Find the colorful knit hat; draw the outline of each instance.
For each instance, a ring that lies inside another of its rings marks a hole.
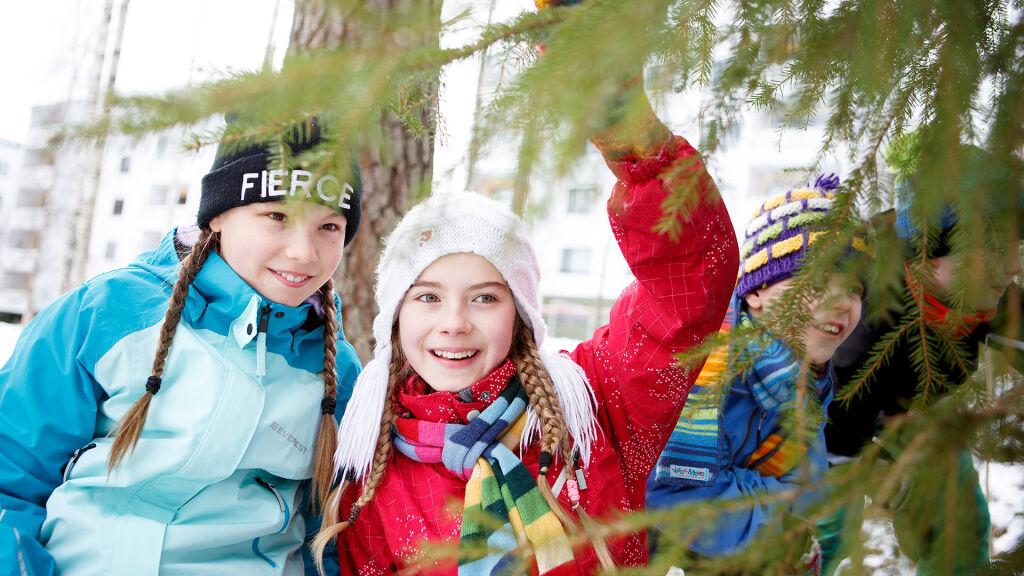
[[[347,175],[319,174],[290,165],[276,170],[272,164],[275,156],[269,139],[261,142],[239,145],[231,140],[219,146],[211,170],[202,178],[202,192],[196,221],[201,228],[207,228],[214,217],[232,208],[255,203],[283,200],[298,196],[329,207],[346,216],[345,245],[353,239],[359,227],[361,216],[361,201],[362,187],[358,163],[353,161]],[[282,140],[291,156],[296,156],[318,146],[325,141],[318,117],[306,123],[299,124],[284,132]],[[229,126],[238,117],[228,118]]]
[[[824,221],[833,202],[834,191],[839,185],[839,178],[834,174],[821,174],[811,186],[792,189],[765,202],[754,215],[746,227],[745,239],[740,252],[741,260],[740,275],[735,292],[737,297],[742,298],[752,290],[778,282],[794,276],[809,245],[826,232],[812,231],[813,226]]]
[[[524,224],[504,206],[474,193],[451,193],[432,196],[408,212],[385,242],[385,248],[377,269],[376,301],[380,310],[373,323],[375,346],[372,358],[359,375],[338,431],[339,439],[335,460],[336,470],[360,478],[369,471],[377,442],[384,406],[392,354],[391,337],[401,303],[407,291],[426,267],[441,257],[452,253],[473,253],[485,258],[501,273],[512,292],[518,313],[532,333],[538,349],[544,340],[546,327],[541,316],[538,288],[539,267]],[[591,442],[596,438],[594,395],[583,370],[567,355],[542,355],[543,363],[551,378],[562,406],[567,431],[584,462],[588,462]],[[539,422],[532,410],[528,411],[524,443],[540,432]]]
[[[915,205],[922,187],[932,186],[927,195],[937,195],[936,185],[952,188],[958,198],[976,202],[977,195],[982,194],[981,207],[982,226],[1009,240],[1024,238],[1024,186],[1014,175],[1022,172],[1019,161],[1012,159],[1016,166],[1004,168],[990,153],[976,146],[963,145],[960,150],[958,172],[960,178],[954,183],[927,181],[924,171],[936,169],[926,163],[897,183],[896,188],[897,197],[895,225],[898,237],[905,242],[905,249],[909,255],[918,256],[924,240],[929,244],[928,257],[944,257],[952,252],[954,235],[962,218],[954,201],[948,201],[936,206],[935,213],[930,215],[926,228],[922,226],[920,208]],[[928,229],[928,239],[923,238],[924,228]]]

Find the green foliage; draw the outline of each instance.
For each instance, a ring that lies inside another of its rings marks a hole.
[[[852,164],[820,241],[770,325],[801,354],[799,337],[808,320],[807,306],[846,257],[852,237],[866,233],[855,215],[893,205],[892,179],[913,182],[914,201],[910,214],[922,224],[922,240],[908,247],[896,235],[891,214],[873,219],[876,258],[856,266],[869,285],[867,319],[903,318],[879,341],[863,371],[836,396],[840,403],[865,392],[873,371],[892,362],[909,362],[920,378],[913,412],[888,424],[882,442],[898,438],[899,451],[870,446],[856,463],[833,471],[826,484],[764,497],[782,503],[809,489],[827,489],[832,494],[808,521],[846,508],[848,532],[859,533],[861,517],[880,517],[906,480],[935,502],[950,497],[928,487],[927,467],[950,462],[951,454],[970,447],[1003,462],[1022,462],[1023,385],[1007,359],[983,363],[987,374],[951,391],[942,365],[976,372],[964,359],[970,352],[943,331],[928,327],[921,305],[904,287],[911,270],[927,287],[935,284],[927,263],[935,244],[927,229],[951,206],[962,224],[952,238],[953,253],[961,264],[949,303],[963,312],[994,260],[1016,257],[1024,219],[1020,216],[1024,142],[1024,22],[1019,1],[997,0],[731,0],[590,0],[582,5],[525,13],[511,21],[482,28],[475,39],[455,48],[437,48],[436,25],[421,14],[400,17],[372,12],[358,1],[336,0],[348,24],[366,30],[359,43],[290,58],[280,72],[247,73],[163,96],[119,98],[111,116],[78,132],[88,137],[112,131],[135,134],[177,127],[199,127],[187,144],[193,148],[273,134],[290,122],[327,114],[336,132],[368,144],[383,141],[376,118],[388,111],[396,113],[413,133],[431,138],[433,128],[418,121],[415,112],[430,103],[419,87],[442,66],[487,51],[517,73],[504,76],[474,133],[474,151],[497,139],[519,142],[518,179],[523,183],[539,161],[567,171],[584,151],[587,139],[609,128],[611,113],[627,135],[645,113],[647,102],[639,89],[623,89],[623,83],[655,65],[659,74],[646,85],[653,98],[698,87],[710,95],[700,114],[700,132],[686,134],[709,156],[725,145],[745,109],[763,110],[782,119],[786,129],[805,129],[816,117],[826,119],[819,156],[807,161],[813,170],[827,151],[847,150]],[[657,522],[669,544],[647,572],[663,574],[672,563],[688,566],[687,573],[777,573],[805,543],[806,523],[798,523],[731,559],[695,561],[684,552],[701,527],[726,510],[750,506],[749,500],[698,505],[626,520],[608,530],[627,530]],[[207,118],[245,109],[249,123],[224,133],[202,131]],[[684,185],[665,202],[670,213],[660,230],[677,235],[672,214],[684,214],[691,205]],[[980,178],[968,178],[971,153],[964,143],[983,150]],[[865,548],[856,536],[847,542],[858,575]],[[892,346],[905,338],[913,344],[910,358],[894,358]],[[798,405],[792,430],[805,430],[811,412]],[[1019,335],[1020,317],[1013,313],[1009,333]],[[540,40],[547,47],[538,59],[532,44]],[[709,345],[683,358],[692,363]],[[465,22],[461,15],[444,27]],[[745,215],[732,215],[738,227]],[[872,503],[864,510],[864,492]]]

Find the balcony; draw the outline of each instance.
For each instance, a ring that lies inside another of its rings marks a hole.
[[[21,275],[28,275],[32,273],[35,267],[38,250],[31,248],[17,248],[5,246],[1,273],[15,273]]]
[[[19,206],[12,209],[9,215],[5,215],[4,222],[9,230],[37,231],[43,228],[46,216],[46,208],[37,206]]]

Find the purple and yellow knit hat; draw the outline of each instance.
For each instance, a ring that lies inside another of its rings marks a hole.
[[[768,200],[760,207],[746,227],[744,240],[740,253],[741,259],[740,274],[735,292],[736,296],[741,299],[753,290],[792,277],[800,265],[809,245],[827,232],[813,230],[814,226],[825,220],[832,205],[835,192],[839,185],[839,178],[834,174],[821,174],[811,186],[795,188]]]

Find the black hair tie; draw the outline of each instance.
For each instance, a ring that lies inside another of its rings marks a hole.
[[[321,413],[327,415],[333,415],[335,411],[336,405],[336,399],[325,396],[321,402]]]
[[[147,392],[148,392],[152,395],[156,395],[160,389],[162,380],[161,377],[155,375],[151,375],[148,379],[145,387]]]
[[[547,475],[548,469],[553,463],[553,456],[551,452],[546,451],[542,451],[538,458],[539,469],[538,474]]]

